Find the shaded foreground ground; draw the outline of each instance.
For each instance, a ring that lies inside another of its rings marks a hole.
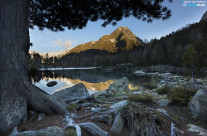
[[[195,136],[199,134],[197,133],[193,133],[189,131],[188,130],[187,124],[192,123],[192,124],[197,123],[195,124],[202,125],[206,130],[207,126],[207,125],[203,124],[198,121],[193,119],[189,112],[188,108],[183,108],[171,105],[171,106],[166,107],[165,110],[170,114],[171,118],[161,115],[163,114],[156,113],[159,119],[157,123],[160,127],[161,132],[165,135],[168,136],[170,135],[171,125],[172,122],[175,122],[175,126],[178,130],[180,136]],[[37,130],[45,128],[51,126],[58,126],[62,128],[64,128],[64,115],[50,115],[45,118],[39,121],[28,121],[19,125],[18,130],[20,131]],[[101,122],[92,121],[89,117],[101,115],[97,113],[93,114],[84,118],[75,120],[75,123],[90,122],[94,123],[98,126],[103,130],[107,132],[112,136],[115,136],[115,134],[111,133],[110,130],[112,126],[112,124],[109,125],[105,123]],[[89,114],[91,113],[86,113],[85,111],[86,107],[84,107],[76,111],[78,116],[90,115]],[[125,125],[119,136],[129,136],[129,130]],[[86,131],[85,133],[82,129],[82,136],[90,136]],[[146,104],[154,108],[158,107],[154,104]],[[75,111],[71,111],[69,112],[74,112],[75,114]]]

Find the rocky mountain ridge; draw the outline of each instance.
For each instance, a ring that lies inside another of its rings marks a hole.
[[[70,50],[68,54],[74,53],[78,53],[89,50],[93,49],[102,50],[103,50],[107,51],[111,53],[115,53],[119,50],[125,50],[127,51],[132,49],[136,46],[142,45],[142,40],[137,37],[132,33],[130,29],[126,27],[120,26],[120,27],[115,30],[115,31],[108,35],[105,35],[102,37],[97,41],[91,41],[87,43],[81,44],[77,46]]]

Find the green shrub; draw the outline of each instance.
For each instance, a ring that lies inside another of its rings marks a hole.
[[[151,90],[157,88],[157,85],[152,83],[147,83],[143,84],[144,88],[145,86],[146,88]]]
[[[148,94],[141,94],[143,95],[139,94],[133,94],[129,95],[129,96],[128,100],[133,101],[146,103],[150,103],[153,102],[154,97],[152,96],[154,95]]]
[[[72,110],[76,110],[77,107],[78,109],[79,104],[75,103],[73,104],[71,104],[67,105],[67,110],[72,111]]]
[[[161,95],[164,94],[168,94],[170,92],[171,88],[167,86],[164,86],[156,90],[156,94],[157,93]]]
[[[77,136],[76,130],[74,128],[70,127],[71,128],[67,129],[64,136]]]
[[[175,87],[177,88],[173,88],[168,94],[169,99],[170,98],[171,103],[173,103],[179,106],[187,106],[190,101],[197,91],[195,90],[193,90],[181,87]]]

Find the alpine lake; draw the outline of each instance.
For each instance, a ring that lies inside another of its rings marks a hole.
[[[133,72],[125,71],[117,71],[110,69],[104,69],[92,67],[88,67],[90,68],[42,68],[37,70],[33,70],[28,73],[30,73],[29,75],[31,80],[36,86],[50,94],[52,94],[56,92],[66,88],[71,87],[79,83],[83,83],[90,93],[93,93],[97,91],[101,91],[107,89],[109,86],[111,84],[116,80],[120,79],[124,77],[127,77],[129,81],[129,89],[133,90],[137,90],[141,87],[145,87],[147,85],[156,85],[159,81],[159,80],[153,77],[146,77],[148,76],[139,77],[133,74]],[[47,83],[51,81],[55,81],[58,83],[54,86],[48,88]]]

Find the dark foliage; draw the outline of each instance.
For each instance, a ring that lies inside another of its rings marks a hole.
[[[169,86],[166,86],[162,87],[156,90],[156,93],[161,94],[159,95],[168,94],[171,90],[171,88]]]
[[[30,26],[32,29],[34,25],[38,26],[40,30],[47,28],[53,31],[62,31],[66,28],[71,29],[77,29],[77,28],[81,29],[86,26],[88,21],[92,21],[103,20],[102,26],[105,26],[109,24],[116,25],[117,21],[120,21],[124,17],[134,16],[135,18],[143,20],[143,21],[152,22],[153,19],[161,19],[165,20],[171,16],[171,10],[161,4],[165,1],[163,0],[30,0]],[[172,2],[172,0],[167,1]]]
[[[197,91],[198,90],[193,90],[181,87],[176,87],[178,88],[173,88],[168,94],[169,99],[170,97],[171,103],[175,104],[179,106],[187,106],[190,101]]]

